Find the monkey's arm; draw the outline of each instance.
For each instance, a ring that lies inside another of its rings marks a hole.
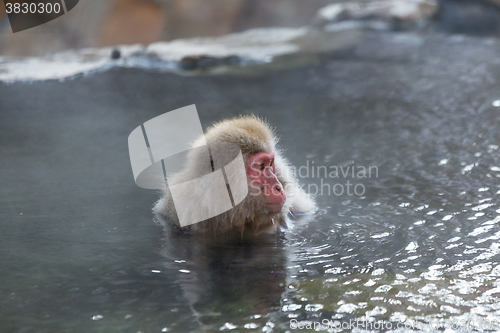
[[[298,187],[291,206],[290,211],[292,215],[301,214],[305,214],[312,213],[316,208],[315,202],[312,199],[309,194],[306,193],[302,188]]]

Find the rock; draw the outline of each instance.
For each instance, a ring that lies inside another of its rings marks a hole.
[[[369,1],[365,0],[351,2],[331,4],[319,10],[315,18],[315,22],[322,25],[347,21],[381,21],[391,25],[398,24],[407,24],[412,25],[427,20],[436,14],[438,10],[438,4],[436,0],[391,0]]]
[[[221,58],[202,55],[198,56],[187,56],[181,59],[178,63],[180,68],[184,70],[192,70],[204,68],[207,68],[224,65],[236,65],[240,63],[241,59],[237,56],[233,56],[221,57]]]
[[[120,58],[121,57],[121,53],[119,49],[116,48],[112,50],[111,54],[111,58],[115,60]]]
[[[476,1],[452,0],[441,0],[440,5],[441,5],[440,12],[437,19],[439,28],[449,33],[456,33],[476,35],[496,35],[500,34],[500,0]]]

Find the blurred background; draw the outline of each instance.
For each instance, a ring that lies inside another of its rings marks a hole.
[[[302,0],[215,0],[211,1],[197,0],[81,0],[75,8],[65,15],[48,23],[13,35],[2,3],[0,7],[0,56],[36,56],[50,54],[69,49],[109,46],[123,44],[145,44],[182,38],[210,36],[217,36],[259,27],[299,27],[318,23],[318,12],[327,5],[334,3],[340,3],[345,5],[370,4],[385,8],[386,12],[405,10],[404,5],[411,4],[426,5],[425,14],[417,13],[412,19],[421,23],[421,18],[426,18],[433,28],[454,33],[491,34],[497,35],[500,30],[499,0],[428,0],[424,1],[406,0],[366,0],[362,1]],[[368,10],[363,18],[374,14]],[[429,6],[436,8],[429,11]]]
[[[213,1],[195,0],[83,0],[68,14],[46,24],[13,35],[5,13],[5,7],[0,4],[0,54],[10,56],[44,55],[68,49],[107,46],[122,44],[148,44],[152,42],[199,36],[217,36],[257,27],[276,26],[285,26],[296,27],[308,24],[319,8],[333,2],[329,0],[312,0],[308,1],[298,0],[217,0]]]

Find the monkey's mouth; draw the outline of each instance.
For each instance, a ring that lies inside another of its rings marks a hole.
[[[273,212],[277,212],[281,211],[282,208],[285,203],[284,201],[282,202],[266,202],[265,204],[266,208]]]

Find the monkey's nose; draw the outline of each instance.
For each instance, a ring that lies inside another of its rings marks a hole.
[[[276,184],[275,188],[278,193],[280,193],[282,190],[281,186],[277,185]]]

